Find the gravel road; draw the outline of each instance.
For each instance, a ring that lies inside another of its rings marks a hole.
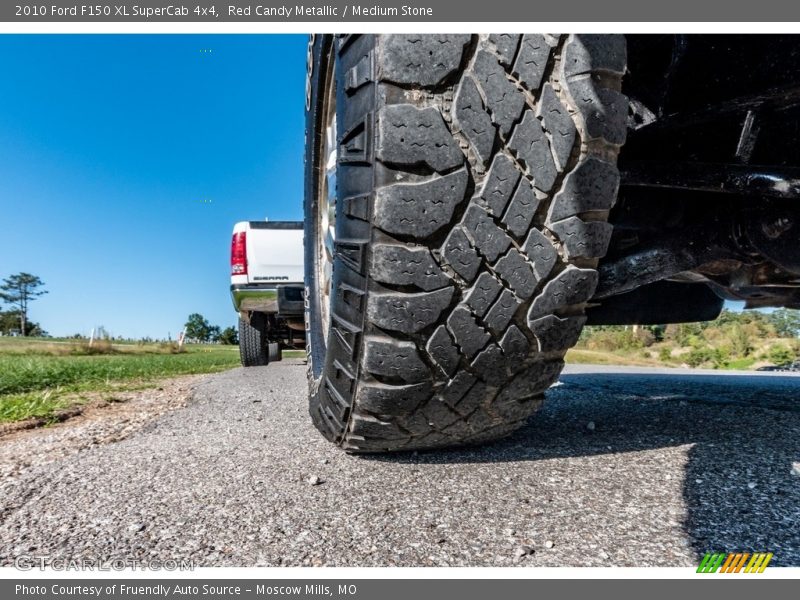
[[[54,429],[23,432],[0,439],[0,462],[18,461],[17,468],[3,470],[0,481],[0,564],[12,564],[19,555],[104,559],[112,557],[193,559],[197,565],[474,566],[691,566],[706,551],[772,551],[774,565],[800,566],[800,377],[784,374],[746,375],[590,366],[570,367],[551,391],[544,410],[512,438],[482,448],[369,457],[345,455],[320,437],[310,423],[306,409],[305,365],[289,360],[261,368],[237,369],[192,381],[193,394],[186,405],[161,414],[118,436],[89,435],[68,422]],[[58,429],[67,449],[44,460],[36,449]]]

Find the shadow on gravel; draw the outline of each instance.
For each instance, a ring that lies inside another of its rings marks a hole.
[[[505,440],[484,447],[364,457],[370,460],[423,463],[475,463],[541,460],[629,452],[691,444],[684,474],[683,493],[688,512],[684,526],[699,557],[710,551],[774,552],[774,566],[800,566],[800,450],[800,377],[731,377],[708,375],[585,374],[563,374],[560,385],[550,390],[545,407],[527,425]]]

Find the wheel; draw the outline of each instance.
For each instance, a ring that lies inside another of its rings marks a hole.
[[[597,260],[604,255],[612,231],[606,220],[619,186],[616,158],[626,134],[627,101],[619,91],[627,59],[623,36],[461,35],[352,35],[342,37],[312,36],[309,45],[305,198],[306,309],[311,417],[325,437],[353,453],[431,448],[490,441],[516,430],[541,404],[544,391],[558,378],[566,350],[576,342],[585,321],[584,310],[597,285]]]
[[[280,348],[280,344],[276,342],[269,342],[267,348],[268,362],[276,362],[282,360],[282,352]]]
[[[267,341],[267,324],[266,319],[262,313],[254,312],[251,315],[249,324],[245,319],[239,318],[239,344],[241,364],[245,367],[261,366],[269,364],[271,356],[268,354]]]

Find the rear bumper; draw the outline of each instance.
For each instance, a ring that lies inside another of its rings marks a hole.
[[[253,311],[274,314],[288,317],[302,315],[304,311],[304,284],[296,284],[231,284],[230,289],[234,307],[237,312],[249,312]]]

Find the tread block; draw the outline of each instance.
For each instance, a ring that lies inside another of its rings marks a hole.
[[[418,293],[378,292],[371,293],[368,297],[367,306],[367,316],[374,325],[384,329],[406,333],[415,333],[436,322],[444,309],[449,305],[454,291],[452,286],[435,291]]]
[[[497,217],[501,216],[513,194],[521,175],[518,169],[506,155],[499,153],[494,157],[486,177],[479,197],[486,205],[491,213]]]
[[[324,377],[323,388],[330,400],[326,407],[327,415],[332,418],[334,417],[337,422],[341,424],[346,420],[350,409],[349,403],[345,397],[338,390],[329,377]]]
[[[504,331],[506,327],[513,317],[520,303],[509,289],[504,289],[497,300],[487,314],[484,320],[488,327],[497,335]]]
[[[493,418],[484,410],[476,410],[467,418],[467,424],[473,432],[482,432],[487,430],[500,423],[499,419]],[[472,442],[472,437],[467,440]]]
[[[322,403],[317,411],[318,422],[322,423],[323,427],[323,433],[332,441],[339,439],[344,428],[344,423],[336,417],[328,403]],[[321,392],[325,395],[325,391]]]
[[[501,339],[499,345],[505,357],[507,371],[514,373],[518,368],[527,357],[530,350],[530,344],[525,336],[515,325],[511,324]]]
[[[371,81],[373,69],[373,57],[371,51],[363,56],[353,67],[348,70],[345,76],[345,92],[352,92]]]
[[[538,396],[548,389],[557,379],[563,365],[563,360],[549,360],[536,362],[515,376],[499,393],[492,405],[493,409],[499,403],[514,401],[525,398],[529,398]]]
[[[560,318],[554,315],[547,315],[530,323],[530,328],[538,340],[540,352],[565,351],[576,344],[586,320],[586,316],[579,316]]]
[[[525,34],[522,39],[518,55],[514,63],[512,71],[523,86],[530,91],[538,91],[547,66],[551,48],[543,36],[539,34]]]
[[[397,419],[396,421],[403,429],[412,433],[417,440],[419,436],[424,435],[430,432],[430,425],[427,418],[422,414],[421,405],[417,408],[421,410],[416,410],[413,414]],[[430,398],[424,402],[429,402]]]
[[[514,124],[519,118],[525,105],[525,100],[523,95],[509,79],[498,58],[487,50],[481,49],[476,56],[474,66],[474,73],[482,89],[493,120],[498,126],[503,136],[507,137]]]
[[[460,420],[461,416],[456,412],[447,404],[439,398],[435,396],[426,403],[422,409],[422,413],[426,418],[431,428],[440,431]]]
[[[378,140],[376,150],[376,157],[385,163],[407,167],[426,165],[431,169],[440,173],[457,167],[463,164],[464,156],[445,124],[439,111],[431,107],[421,109],[411,104],[385,105],[380,109],[378,119]]]
[[[582,269],[571,266],[567,268],[546,284],[542,291],[531,304],[528,314],[528,322],[529,326],[538,318],[547,315],[571,305],[583,303],[589,300],[594,293],[598,280],[597,270],[589,269]]]
[[[423,87],[433,87],[439,85],[460,67],[464,49],[471,39],[471,35],[435,35],[407,34],[405,35],[384,35],[379,37],[379,47],[381,71],[380,76],[382,80],[405,85],[415,85]]]
[[[483,412],[482,409],[495,393],[488,389],[486,384],[478,380],[468,391],[457,404],[455,408],[458,413],[466,416],[471,414],[476,411]]]
[[[458,420],[443,430],[443,433],[457,440],[463,439],[466,436],[471,433],[471,431],[467,423],[463,420]]]
[[[616,199],[620,179],[619,172],[616,166],[595,157],[591,157],[580,162],[575,169],[566,175],[561,190],[555,195],[547,216],[547,222],[551,223],[586,212],[610,210]]]
[[[523,236],[528,232],[532,220],[539,205],[540,201],[536,196],[533,188],[527,179],[522,178],[514,194],[511,202],[502,220],[512,234],[519,238]]]
[[[405,439],[398,440],[392,439],[383,440],[378,438],[374,439],[366,439],[359,437],[349,436],[342,442],[341,446],[345,451],[363,453],[380,453],[399,450],[407,448],[411,440]]]
[[[369,220],[369,214],[371,194],[360,194],[342,198],[341,203],[342,211],[347,215],[365,221]]]
[[[536,229],[532,229],[524,242],[523,249],[533,267],[538,282],[546,278],[550,273],[557,260],[558,256],[557,252],[553,244],[543,233]]]
[[[374,204],[375,224],[381,229],[391,234],[405,235],[421,239],[429,236],[448,224],[452,217],[454,208],[463,201],[468,179],[467,169],[463,168],[449,174],[419,183],[401,183],[384,186],[378,189],[375,194]]]
[[[493,265],[493,269],[514,292],[520,298],[527,300],[533,293],[536,287],[538,280],[531,265],[517,249],[512,248]]]
[[[394,423],[382,421],[377,418],[368,415],[354,414],[350,420],[350,434],[361,437],[368,441],[369,438],[383,440],[399,440],[408,439],[409,435],[398,428]],[[359,440],[352,440],[360,446]]]
[[[491,217],[484,209],[472,203],[467,209],[462,220],[464,228],[478,250],[490,262],[494,262],[504,252],[508,249],[512,242],[511,238],[500,228],[496,225]]]
[[[478,353],[471,364],[473,369],[483,380],[491,385],[499,386],[505,381],[507,376],[505,367],[506,358],[498,345],[491,344]]]
[[[466,306],[458,305],[449,316],[447,320],[448,328],[452,334],[462,353],[466,355],[468,359],[472,359],[489,341],[491,336],[476,322],[475,318]]]
[[[627,62],[626,45],[624,35],[575,34],[570,36],[564,45],[563,54],[563,72],[567,78],[585,74],[603,72],[612,73],[622,76],[625,72]]]
[[[449,279],[434,260],[428,248],[423,246],[410,246],[402,244],[381,244],[373,245],[372,252],[372,267],[371,274],[376,280],[382,283],[398,285],[413,285],[423,290],[428,291],[443,287],[449,283]]]
[[[365,338],[365,346],[362,360],[365,369],[373,375],[402,379],[406,383],[419,383],[430,379],[430,372],[428,368],[418,355],[416,345],[412,342],[371,336]]]
[[[526,419],[538,409],[542,402],[542,397],[528,396],[520,398],[503,397],[502,399],[498,398],[492,405],[492,410],[501,416],[504,422],[522,421]]]
[[[544,192],[549,192],[555,181],[557,173],[549,142],[541,124],[532,111],[526,111],[522,120],[515,129],[508,143],[508,147],[525,166],[536,187]]]
[[[336,297],[342,301],[345,304],[359,312],[362,310],[363,299],[365,295],[365,291],[345,283],[341,283],[336,290]]]
[[[473,286],[466,292],[465,302],[472,312],[482,318],[502,288],[501,283],[489,273],[483,272],[478,278]]]
[[[541,98],[537,110],[537,116],[541,119],[545,129],[551,136],[551,147],[554,155],[556,167],[559,172],[564,170],[575,142],[576,130],[573,120],[548,82],[543,88]]]
[[[332,339],[337,340],[348,356],[353,357],[358,346],[361,329],[356,325],[351,323],[336,313],[331,314],[331,332],[334,334]]]
[[[334,257],[342,261],[355,271],[363,275],[364,261],[368,241],[356,239],[339,239],[334,242]]]
[[[588,139],[602,139],[610,144],[621,145],[625,142],[627,131],[627,124],[628,102],[625,96],[617,91],[601,87],[588,76],[580,79],[573,79],[566,82],[566,87],[584,121]]]
[[[452,229],[445,242],[441,253],[445,261],[466,281],[470,282],[474,279],[481,264],[481,259],[466,234],[464,229],[461,225],[457,225]]]
[[[430,384],[426,383],[421,383],[409,385],[388,385],[380,383],[371,383],[360,386],[357,393],[356,406],[370,413],[391,416],[405,416],[413,414],[418,405],[432,396]]]
[[[502,65],[509,66],[513,63],[519,44],[520,35],[516,34],[489,34],[489,41],[494,45],[498,60]]]
[[[476,382],[477,380],[472,374],[464,370],[460,370],[455,377],[450,380],[438,395],[441,400],[453,407],[463,398]]]
[[[613,227],[609,222],[586,222],[577,217],[572,217],[550,224],[549,229],[563,242],[566,259],[580,258],[596,258],[604,256],[611,238]]]
[[[428,341],[426,348],[428,353],[434,361],[448,377],[452,377],[456,373],[459,362],[459,356],[458,351],[444,325],[440,325],[434,332]]]
[[[457,127],[467,138],[474,149],[481,163],[486,165],[491,157],[495,136],[495,130],[490,116],[484,106],[476,84],[471,77],[465,76],[457,90],[454,103],[455,104],[454,121]]]

